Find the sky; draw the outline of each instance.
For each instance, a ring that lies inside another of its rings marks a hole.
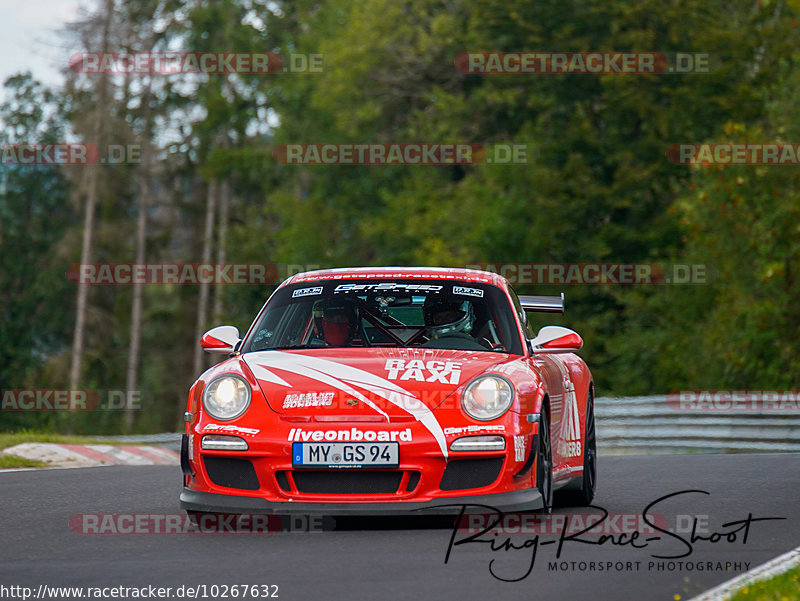
[[[20,71],[31,70],[36,78],[49,85],[58,85],[61,81],[60,69],[65,65],[73,51],[65,46],[65,41],[56,33],[63,24],[76,18],[79,6],[89,7],[94,5],[93,0],[0,0],[0,84],[10,76]],[[4,98],[4,92],[0,88],[0,99]]]

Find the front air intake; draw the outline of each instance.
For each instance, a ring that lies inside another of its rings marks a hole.
[[[258,490],[260,486],[253,464],[249,460],[237,458],[209,456],[205,456],[203,460],[206,472],[210,480],[216,485],[231,488],[245,490]]]
[[[447,463],[440,485],[440,490],[451,491],[478,488],[490,485],[498,479],[503,463],[503,457],[493,457],[489,458],[453,460]]]
[[[344,470],[316,471],[296,470],[291,473],[297,489],[300,493],[345,495],[352,494],[391,494],[397,491],[404,472],[398,471],[355,470],[350,471]]]

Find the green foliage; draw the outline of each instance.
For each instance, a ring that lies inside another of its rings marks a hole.
[[[0,469],[9,469],[30,468],[43,467],[44,465],[42,462],[23,458],[13,455],[0,455]]]
[[[579,330],[600,394],[648,394],[687,388],[775,388],[796,386],[800,355],[794,340],[800,335],[798,175],[793,167],[685,167],[665,160],[667,146],[683,142],[798,141],[800,132],[796,99],[800,83],[797,67],[797,3],[658,2],[508,1],[381,0],[166,2],[117,2],[112,43],[129,49],[265,52],[323,55],[323,72],[111,79],[108,113],[102,121],[115,143],[151,142],[156,158],[148,176],[153,192],[147,237],[147,262],[200,262],[208,181],[227,182],[231,191],[230,220],[225,247],[226,261],[312,265],[458,265],[480,263],[668,263],[708,265],[710,282],[679,286],[519,286],[520,293],[567,293],[568,315],[547,321]],[[62,275],[80,255],[80,209],[85,193],[81,169],[3,168],[0,192],[0,340],[0,382],[5,387],[65,387],[76,289]],[[189,286],[150,286],[145,289],[140,380],[145,410],[137,414],[135,430],[177,429],[192,370],[198,288]],[[453,64],[459,53],[493,51],[636,51],[709,53],[712,73],[647,75],[464,75]],[[277,143],[399,142],[517,144],[527,149],[527,164],[428,166],[281,165],[271,154]],[[86,137],[96,111],[100,79],[75,78],[62,90],[45,90],[25,75],[7,83],[8,102],[0,111],[7,142],[62,138],[68,128]],[[130,330],[131,288],[98,285],[91,290],[84,387],[122,389]],[[131,262],[141,168],[121,164],[102,168],[94,261]],[[220,285],[211,292],[223,305],[224,320],[244,330],[273,287]],[[0,429],[65,426],[65,417],[0,414]],[[116,431],[122,426],[118,415],[69,418],[76,432]],[[147,134],[147,114],[155,116],[155,130]],[[223,241],[216,229],[213,253]]]
[[[800,597],[800,567],[795,567],[783,573],[766,580],[757,581],[742,588],[731,597],[731,601],[797,601]]]

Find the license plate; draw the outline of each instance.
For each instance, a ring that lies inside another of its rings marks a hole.
[[[347,443],[306,443],[294,442],[292,446],[293,468],[349,468],[378,467],[395,468],[399,466],[399,442]]]

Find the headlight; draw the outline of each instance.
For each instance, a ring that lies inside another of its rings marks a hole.
[[[214,418],[220,420],[230,420],[240,416],[247,410],[251,399],[251,390],[249,385],[242,377],[231,374],[225,374],[211,381],[206,387],[203,393],[203,404],[206,411]]]
[[[506,379],[499,376],[490,375],[477,378],[468,385],[461,397],[462,407],[467,414],[477,420],[486,421],[492,420],[501,416],[511,407],[514,397],[514,388]]]

